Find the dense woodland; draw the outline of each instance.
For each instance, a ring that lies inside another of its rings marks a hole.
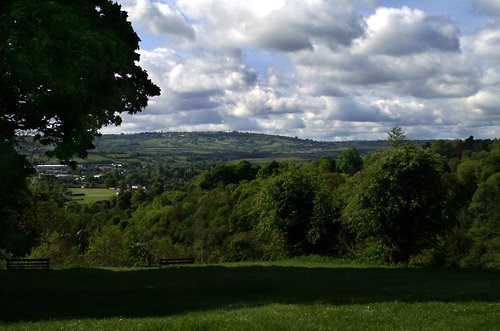
[[[500,268],[500,141],[467,139],[452,141],[439,140],[424,144],[405,140],[403,131],[396,127],[390,133],[385,148],[362,156],[356,147],[344,148],[338,157],[325,154],[314,159],[298,161],[269,160],[259,163],[244,160],[215,164],[203,170],[187,168],[180,172],[166,163],[143,165],[125,172],[118,169],[109,172],[99,179],[102,185],[119,187],[119,194],[111,200],[86,205],[68,201],[66,186],[51,178],[32,178],[31,194],[24,199],[24,207],[10,213],[10,219],[2,224],[0,257],[22,256],[51,258],[52,264],[62,266],[154,266],[161,257],[194,257],[198,263],[250,260],[270,260],[293,256],[314,255],[332,256],[379,264],[407,264],[411,265]],[[141,185],[143,189],[132,189],[132,185]]]
[[[392,130],[384,148],[372,149],[381,142],[368,142],[347,148],[334,143],[302,142],[295,138],[272,140],[260,135],[262,145],[234,140],[234,136],[198,135],[204,141],[210,141],[224,152],[201,147],[190,134],[173,134],[167,140],[164,132],[125,137],[121,135],[95,139],[103,125],[120,125],[122,113],[136,114],[147,106],[149,97],[160,95],[160,90],[139,65],[139,39],[119,4],[108,1],[78,1],[64,2],[19,0],[0,2],[0,64],[0,112],[0,262],[9,257],[47,257],[57,266],[153,266],[160,257],[194,257],[198,263],[247,260],[270,260],[284,257],[315,254],[378,263],[499,268],[500,144],[498,140],[476,140],[472,137],[462,140],[426,143],[406,141],[399,127]],[[73,164],[76,158],[88,158],[94,162],[118,162],[124,165],[97,178],[87,174],[85,185],[117,188],[119,194],[112,199],[88,205],[67,201],[68,186],[52,177],[36,177],[33,165],[43,160],[42,155]],[[29,143],[24,145],[20,135],[30,135]],[[105,139],[112,142],[109,149],[103,148]],[[95,145],[96,153],[89,156],[88,151]]]

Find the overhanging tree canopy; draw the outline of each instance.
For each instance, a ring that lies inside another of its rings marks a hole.
[[[121,121],[120,113],[127,112],[132,114],[142,111],[147,105],[148,97],[159,95],[160,89],[148,79],[148,74],[137,64],[138,58],[139,39],[120,6],[108,0],[1,0],[0,5],[0,209],[0,247],[19,255],[25,254],[29,235],[20,223],[25,205],[24,200],[28,191],[27,177],[34,172],[31,166],[17,148],[17,139],[19,134],[33,134],[38,141],[51,146],[49,154],[69,163],[75,156],[85,157],[101,127],[108,125],[119,125]]]
[[[139,59],[138,49],[140,40],[127,20],[127,15],[118,4],[105,0],[43,0],[39,1],[21,0],[9,0],[0,2],[0,105],[0,143],[5,146],[13,146],[16,136],[20,132],[34,133],[42,143],[54,145],[53,155],[62,160],[69,160],[75,156],[85,157],[88,149],[93,147],[92,143],[100,128],[107,125],[119,125],[121,121],[120,113],[125,112],[132,114],[139,112],[147,105],[148,97],[159,95],[160,89],[150,81],[147,73],[136,63]]]

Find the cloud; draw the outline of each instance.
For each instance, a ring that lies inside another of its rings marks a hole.
[[[253,84],[256,79],[256,74],[250,69],[241,64],[234,64],[234,59],[226,56],[206,55],[197,58],[194,57],[186,59],[171,69],[168,78],[168,86],[173,92],[182,93],[210,92],[224,90],[235,90],[246,87]]]
[[[473,0],[474,7],[478,13],[485,15],[490,16],[498,17],[500,14],[500,0]]]
[[[241,52],[234,50],[211,52],[206,51],[191,53],[187,56],[170,49],[159,48],[152,51],[141,51],[141,65],[151,74],[151,78],[162,88],[162,96],[152,99],[148,108],[144,113],[135,115],[143,127],[149,130],[158,129],[178,130],[187,128],[216,127],[220,129],[239,130],[245,127],[249,130],[267,130],[275,126],[278,130],[286,124],[294,128],[303,127],[301,119],[292,114],[302,112],[304,105],[297,97],[283,95],[276,89],[262,85],[257,79],[257,73],[244,64]]]
[[[482,28],[476,31],[476,33],[469,37],[464,39],[466,46],[470,48],[473,53],[474,54],[486,57],[497,62],[500,61],[500,21],[495,23],[489,24]]]
[[[296,65],[297,75],[300,79],[303,91],[308,91],[314,94],[341,96],[348,94],[348,90],[354,95],[353,88],[371,89],[375,91],[408,95],[424,99],[449,97],[453,98],[470,96],[477,91],[477,82],[475,62],[459,53],[440,53],[432,52],[407,55],[398,57],[378,54],[368,55],[354,54],[346,50],[342,52],[334,51],[326,47],[317,47],[314,52],[301,52],[293,55],[292,62]]]
[[[192,41],[195,39],[195,31],[185,20],[181,13],[172,9],[168,4],[153,2],[146,0],[137,0],[135,3],[131,1],[125,2],[124,9],[129,13],[130,19],[146,27],[153,33],[163,35],[180,37]]]
[[[311,1],[307,2],[289,0],[281,10],[274,11],[254,22],[256,26],[253,38],[254,44],[258,47],[286,52],[291,52],[306,49],[312,49],[314,43],[323,43],[333,47],[337,45],[349,45],[353,39],[362,35],[364,28],[362,18],[355,14],[347,3],[340,2],[340,5],[334,6],[325,1]]]
[[[375,13],[366,19],[367,27],[366,34],[356,41],[357,44],[354,50],[356,53],[367,54],[378,54],[395,56],[412,54],[425,52],[431,50],[451,52],[455,52],[459,51],[459,43],[455,26],[442,17],[431,17],[421,10],[405,7],[401,8],[378,8]]]
[[[233,93],[225,98],[227,104],[234,105],[227,110],[230,114],[237,117],[254,116],[261,114],[290,114],[300,112],[303,110],[301,103],[296,97],[290,96],[282,96],[277,90],[270,88],[265,88],[261,86],[255,86],[242,93]]]
[[[257,120],[260,129],[270,131],[268,132],[277,131],[282,131],[286,130],[286,131],[302,129],[306,127],[302,119],[294,114],[289,114],[285,116],[271,116],[267,118],[262,118]]]
[[[257,76],[254,70],[243,64],[240,53],[232,51],[216,53],[204,52],[183,56],[172,50],[161,48],[151,51],[141,51],[141,63],[146,70],[151,73],[151,79],[161,87],[163,92],[160,98],[154,100],[160,100],[150,106],[155,111],[169,113],[179,110],[212,109],[221,106],[219,99],[228,91],[246,90],[255,84]]]
[[[385,121],[388,123],[393,123],[396,125],[408,127],[422,125],[454,125],[457,123],[453,119],[446,115],[442,108],[431,103],[412,98],[395,98],[391,99],[380,99],[373,102],[373,106],[379,108],[384,117],[390,119]]]
[[[318,117],[327,120],[332,120],[348,122],[376,122],[389,120],[388,117],[383,116],[378,108],[368,104],[362,104],[350,98],[340,98],[324,97],[326,104],[326,109],[322,112],[318,114]]]
[[[306,49],[312,49],[312,44],[308,37],[304,34],[296,27],[286,25],[281,21],[274,21],[277,22],[256,30],[258,31],[253,42],[257,47],[280,51],[291,52]]]
[[[500,90],[500,26],[498,20],[468,12],[480,25],[466,33],[460,31],[462,17],[425,9],[426,3],[411,2],[419,8],[384,8],[385,0],[329,0],[230,0],[120,0],[135,26],[141,27],[142,39],[155,38],[155,46],[141,51],[140,65],[147,70],[152,80],[162,88],[162,95],[151,100],[150,105],[144,112],[133,116],[124,115],[124,125],[116,130],[131,132],[157,130],[241,130],[331,140],[360,139],[385,139],[387,131],[395,125],[403,126],[410,138],[459,138],[465,136],[490,137],[499,131],[500,117],[498,109]],[[498,1],[477,1],[473,2],[476,12],[495,13]]]
[[[480,114],[489,115],[495,115],[496,117],[500,117],[500,85],[495,88],[485,89],[480,91],[467,99],[468,104],[472,107],[474,111]]]
[[[500,70],[497,68],[500,63],[500,22],[488,24],[480,29],[473,34],[464,38],[464,44],[468,53],[476,59],[477,66],[479,70],[479,81],[477,91],[466,99],[466,104],[477,117],[487,117],[489,120],[494,119],[500,120]],[[497,4],[492,2],[492,6]]]
[[[218,47],[230,45],[237,43],[247,43],[259,48],[281,52],[292,52],[304,49],[312,49],[315,42],[326,43],[333,47],[337,45],[346,45],[363,33],[364,27],[362,17],[353,11],[353,2],[345,0],[336,1],[335,5],[328,1],[316,0],[301,1],[295,0],[271,1],[251,1],[181,0],[177,5],[195,22],[194,26],[200,39],[200,43],[207,47]]]

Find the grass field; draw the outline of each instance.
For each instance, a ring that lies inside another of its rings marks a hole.
[[[0,271],[0,330],[284,330],[500,330],[500,271],[402,268],[383,268],[318,262],[308,263],[294,262],[273,264],[236,264],[159,269],[106,270],[102,269],[70,269],[43,271]]]
[[[72,193],[84,193],[84,196],[77,196],[73,197],[73,201],[76,201],[77,203],[81,203],[85,204],[103,200],[109,200],[112,196],[116,195],[116,191],[111,189],[89,188],[70,188]]]

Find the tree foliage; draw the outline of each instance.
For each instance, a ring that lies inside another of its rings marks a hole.
[[[345,211],[345,218],[357,232],[365,236],[372,236],[380,240],[389,254],[388,258],[394,262],[408,262],[410,257],[431,244],[438,234],[447,227],[446,204],[447,193],[443,177],[443,167],[438,158],[431,151],[423,149],[411,144],[404,144],[381,153],[376,160],[369,165],[361,175],[356,178],[351,197]]]
[[[397,126],[394,126],[388,133],[388,137],[387,141],[390,146],[395,147],[399,146],[405,142],[406,140],[406,136],[404,132],[401,127]]]
[[[25,201],[29,195],[29,184],[26,178],[34,173],[33,169],[23,156],[18,154],[9,146],[0,143],[0,247],[19,254],[25,253],[28,245],[28,235],[26,230],[19,221]]]
[[[26,209],[13,210],[23,222],[0,233],[0,238],[9,242],[0,251],[1,256],[23,256],[31,251],[30,257],[48,257],[57,266],[89,265],[94,266],[126,265],[154,266],[159,258],[193,256],[199,262],[208,262],[271,259],[307,254],[315,254],[388,263],[407,263],[413,265],[499,268],[499,191],[498,140],[487,142],[469,139],[462,152],[462,160],[453,155],[457,167],[447,167],[451,160],[428,145],[421,147],[409,142],[373,153],[366,161],[366,168],[353,175],[333,171],[333,159],[325,157],[310,161],[273,161],[263,164],[247,162],[220,164],[209,168],[191,180],[179,180],[179,174],[166,164],[151,166],[138,163],[100,177],[101,184],[113,176],[122,191],[110,200],[84,205],[66,202],[63,185],[49,178],[33,181],[32,195],[25,198]]]
[[[488,177],[483,183],[479,186],[473,197],[469,209],[472,220],[472,224],[470,231],[473,237],[477,238],[465,263],[474,266],[485,266],[494,268],[500,266],[500,205],[499,201],[500,193],[500,171]]]
[[[16,213],[27,194],[27,177],[34,173],[26,157],[18,151],[19,135],[32,135],[41,143],[50,146],[47,153],[69,163],[75,156],[85,157],[101,127],[108,125],[119,125],[121,121],[120,113],[126,112],[133,114],[145,109],[149,96],[159,95],[160,89],[150,81],[146,72],[137,65],[139,40],[130,23],[119,5],[107,0],[43,0],[39,1],[19,0],[0,1],[0,166],[0,197],[2,201],[0,208],[0,232],[20,232],[15,224],[19,221]],[[6,247],[14,236],[1,238],[0,247]]]
[[[205,189],[209,189],[214,188],[218,186],[224,186],[230,184],[235,184],[240,182],[244,180],[250,180],[255,179],[258,169],[251,164],[250,162],[246,161],[241,161],[235,164],[220,164],[215,166],[208,171],[202,174],[200,181],[200,186]]]
[[[305,169],[291,168],[263,181],[260,190],[256,196],[255,213],[258,217],[257,229],[261,236],[271,235],[277,242],[282,241],[287,254],[292,255],[310,254],[319,252],[333,254],[337,243],[337,235],[339,228],[339,210],[328,187],[326,178],[307,171]]]
[[[13,145],[18,133],[34,133],[42,143],[54,146],[53,154],[60,159],[69,160],[75,155],[84,158],[101,126],[121,123],[120,113],[127,112],[132,114],[141,111],[147,104],[148,97],[160,94],[159,88],[150,81],[146,72],[137,65],[139,40],[130,23],[118,4],[105,0],[43,1],[10,0],[2,2],[0,9],[0,113],[0,144]]]
[[[441,140],[437,140],[431,143],[431,149],[436,153],[442,156],[443,158],[448,159],[453,158],[455,155],[455,149],[451,141]]]
[[[338,167],[340,171],[349,175],[352,175],[362,170],[364,165],[363,160],[360,155],[358,150],[354,147],[352,147],[342,152],[339,162]]]

